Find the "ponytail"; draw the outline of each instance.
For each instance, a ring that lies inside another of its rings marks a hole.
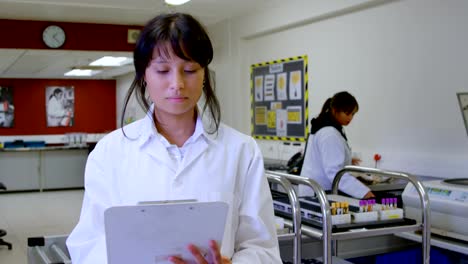
[[[327,99],[323,105],[320,113],[318,117],[316,118],[321,119],[322,119],[327,115],[328,115],[331,110],[331,105],[332,99],[331,97]]]

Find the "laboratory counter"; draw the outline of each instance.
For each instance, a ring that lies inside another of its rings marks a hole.
[[[403,190],[406,186],[408,182],[407,180],[396,178],[392,178],[372,175],[368,174],[358,173],[351,173],[367,185],[373,192],[378,191],[376,192],[385,191],[394,191]],[[417,180],[422,182],[432,180],[439,180],[440,178],[429,176],[415,175],[411,175],[417,178]]]
[[[82,144],[84,145],[54,145],[50,146],[34,147],[18,147],[4,148],[0,148],[0,152],[18,152],[37,151],[41,151],[60,150],[81,149],[88,149],[90,145],[86,144]]]
[[[60,189],[75,189],[84,187],[84,171],[87,158],[90,151],[94,144],[82,144],[78,145],[61,145],[25,147],[25,146],[0,148],[0,166],[1,170],[0,177],[0,181],[7,187],[7,191],[1,192],[38,191]]]
[[[403,179],[387,177],[372,175],[365,173],[352,172],[351,174],[356,177],[362,182],[367,185],[370,189],[376,196],[376,200],[380,202],[382,198],[388,198],[393,197],[398,198],[398,206],[402,208],[401,197],[403,191],[407,185],[408,181]],[[288,167],[288,161],[265,158],[264,163],[265,169],[268,170],[280,172],[287,173]],[[412,175],[419,181],[441,180],[439,178],[431,176],[416,175]],[[273,185],[272,189],[276,189],[276,185]]]

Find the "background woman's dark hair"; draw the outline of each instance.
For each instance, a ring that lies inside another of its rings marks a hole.
[[[203,91],[205,98],[205,104],[202,110],[202,115],[208,109],[214,125],[213,131],[209,131],[211,134],[217,132],[220,122],[220,106],[212,85],[208,65],[213,60],[213,47],[205,28],[192,16],[188,14],[178,13],[172,13],[158,15],[147,23],[141,32],[134,51],[134,57],[135,77],[126,95],[121,118],[121,122],[122,128],[124,123],[124,117],[127,106],[131,96],[135,91],[137,100],[141,107],[147,112],[151,106],[146,94],[146,84],[144,80],[145,71],[152,58],[153,51],[155,47],[161,50],[161,52],[168,52],[164,45],[169,44],[176,55],[182,59],[196,62],[205,69]]]
[[[322,108],[321,112],[318,117],[319,119],[324,116],[331,114],[332,109],[336,111],[337,112],[343,112],[347,114],[351,114],[354,110],[358,110],[359,106],[357,101],[354,96],[349,93],[345,91],[344,91],[336,93],[333,97],[327,99]]]
[[[345,139],[347,138],[342,130],[342,126],[336,122],[335,118],[332,114],[332,109],[336,112],[343,112],[347,114],[351,114],[354,110],[358,111],[359,107],[358,103],[354,96],[349,93],[345,91],[336,93],[333,97],[326,100],[319,115],[311,120],[311,134],[314,134],[323,127],[328,126],[333,126],[338,129]]]

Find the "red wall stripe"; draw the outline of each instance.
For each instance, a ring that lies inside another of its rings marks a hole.
[[[105,133],[116,129],[116,80],[72,80],[66,79],[62,80],[40,79],[0,79],[0,86],[13,87],[13,103],[15,107],[15,122],[13,128],[0,128],[0,135],[30,135],[53,134],[60,134],[72,132]],[[73,127],[47,127],[46,120],[46,107],[45,90],[47,86],[73,86],[75,95],[75,121]]]
[[[0,19],[0,31],[2,35],[0,43],[0,48],[25,49],[49,49],[42,41],[42,33],[45,28],[50,25],[57,25],[63,28],[66,34],[66,40],[64,44],[60,49],[69,50],[98,51],[133,51],[135,45],[127,43],[127,35],[128,29],[141,29],[141,26],[112,25],[108,24],[75,23],[67,22],[32,21],[22,20],[14,20]]]

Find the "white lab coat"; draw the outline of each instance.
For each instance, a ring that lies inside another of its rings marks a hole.
[[[85,194],[79,222],[67,239],[67,246],[74,264],[107,264],[103,219],[103,213],[106,208],[118,205],[133,205],[141,201],[175,200],[182,199],[196,199],[200,201],[224,201],[230,205],[221,251],[223,255],[232,258],[232,263],[281,263],[275,225],[272,200],[264,170],[261,152],[253,139],[222,124],[217,135],[204,132],[202,121],[198,119],[195,132],[181,148],[171,144],[157,132],[151,118],[148,116],[123,128],[130,139],[126,138],[119,129],[105,136],[97,145],[88,158],[85,174]],[[177,237],[177,229],[173,233]]]
[[[331,126],[327,126],[322,128],[314,134],[310,135],[307,143],[307,147],[301,172],[301,176],[307,177],[314,180],[325,190],[331,190],[333,180],[337,172],[342,169],[346,165],[351,165],[351,151],[346,141],[337,129]],[[352,175],[347,173],[340,179],[339,190],[357,198],[362,198],[370,189]],[[309,186],[299,185],[299,196],[309,196],[314,194],[312,190]]]
[[[52,96],[48,102],[47,107],[47,118],[48,126],[60,126],[61,124],[62,119],[64,119],[67,114],[67,110],[64,106],[63,103],[54,96]]]

